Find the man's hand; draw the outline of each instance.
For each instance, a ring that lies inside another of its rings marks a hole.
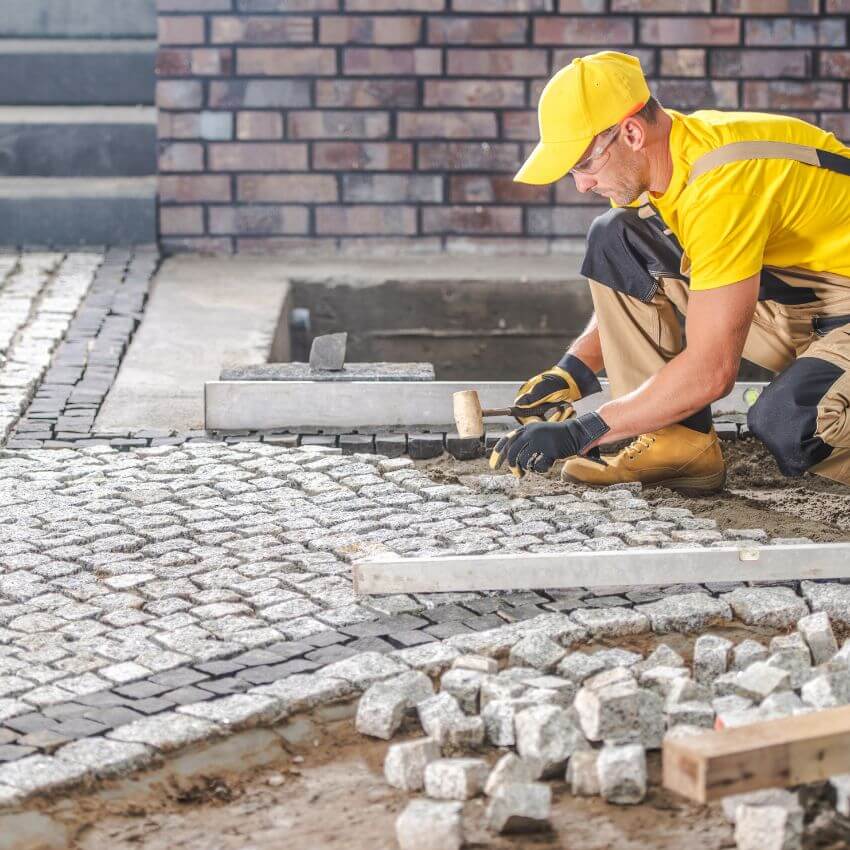
[[[490,467],[498,469],[506,458],[512,473],[518,478],[523,476],[527,470],[543,473],[547,472],[556,460],[580,454],[591,444],[608,431],[608,426],[597,413],[589,413],[579,417],[574,417],[562,422],[535,422],[521,427],[509,433],[498,441],[490,457]]]
[[[551,406],[544,417],[547,422],[562,422],[574,416],[575,412],[571,403],[585,396],[600,391],[600,385],[592,371],[574,356],[567,354],[558,364],[526,381],[520,388],[513,406],[520,409],[515,416],[521,424],[542,421],[540,416],[534,414],[522,415],[522,409]]]

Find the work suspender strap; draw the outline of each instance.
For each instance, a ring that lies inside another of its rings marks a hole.
[[[727,144],[708,152],[697,159],[692,166],[687,183],[689,185],[705,173],[715,168],[737,161],[759,159],[782,159],[793,160],[817,167],[823,168],[850,176],[850,158],[814,147],[774,141],[746,141]]]

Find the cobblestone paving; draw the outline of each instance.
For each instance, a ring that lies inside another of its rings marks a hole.
[[[34,395],[41,379],[51,360],[52,353],[66,332],[71,321],[92,282],[95,272],[102,260],[101,255],[86,253],[64,255],[60,253],[32,253],[24,255],[0,254],[0,441],[5,440]]]
[[[554,612],[647,605],[677,594],[730,592],[732,585],[555,592],[356,597],[350,582],[350,561],[382,550],[405,554],[566,551],[717,544],[730,539],[768,540],[759,530],[722,532],[681,508],[652,507],[628,488],[519,499],[499,493],[477,494],[464,486],[436,484],[407,460],[283,448],[248,442],[239,445],[201,444],[120,451],[98,446],[76,451],[4,451],[0,466],[0,763],[51,750],[68,741],[102,734],[140,718],[284,679],[366,651],[388,652]],[[725,602],[708,613],[732,613]],[[480,483],[492,487],[500,482],[488,476]]]

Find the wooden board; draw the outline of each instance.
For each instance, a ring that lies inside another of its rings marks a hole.
[[[320,387],[313,381],[214,381],[205,384],[205,428],[212,430],[268,429],[309,427],[346,428],[385,427],[398,428],[446,426],[453,431],[452,395],[457,391],[477,389],[483,408],[510,407],[515,397],[518,386],[516,381],[471,382],[465,381],[357,382],[322,383]],[[737,383],[730,394],[711,405],[715,413],[746,413],[749,405],[765,385],[759,382]],[[603,391],[580,401],[575,405],[579,413],[595,409],[609,398],[607,382],[603,382]],[[488,422],[516,423],[512,417],[487,419]]]
[[[847,772],[850,765],[850,705],[799,716],[766,721],[746,726],[663,742],[663,786],[700,804],[730,795],[768,788],[784,787],[824,780],[831,776]]]
[[[804,579],[850,577],[850,543],[774,546],[733,546],[713,548],[624,550],[605,552],[534,553],[516,552],[475,556],[456,556],[413,558],[389,556],[358,561],[353,564],[354,591],[364,594],[473,591],[614,586],[669,585],[674,578],[677,583]]]

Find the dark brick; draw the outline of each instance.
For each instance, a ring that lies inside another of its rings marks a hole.
[[[208,674],[198,672],[190,668],[177,668],[149,677],[148,681],[174,688],[182,687],[187,685],[191,685],[208,678]]]
[[[358,639],[346,645],[346,649],[352,649],[355,653],[368,652],[379,652],[383,653],[393,651],[397,648],[383,638],[378,636],[366,636]]]
[[[126,705],[134,700],[133,695],[125,695],[119,694],[113,691],[104,691],[76,697],[74,702],[84,707],[108,707]],[[73,705],[72,702],[67,705]]]
[[[226,695],[234,693],[239,693],[247,690],[250,685],[248,682],[231,677],[210,681],[206,681],[198,685],[200,689],[208,691],[213,694],[222,695]]]
[[[390,638],[392,642],[404,648],[437,641],[437,638],[421,630],[405,630],[393,634]]]
[[[28,733],[20,738],[17,743],[21,747],[33,747],[46,753],[51,753],[63,745],[69,742],[70,738],[59,733],[48,730],[40,730],[42,731]]]
[[[364,434],[346,434],[339,437],[339,447],[344,455],[348,455],[356,453],[375,453],[375,439],[374,435]]]
[[[349,636],[333,630],[327,630],[315,634],[305,638],[299,642],[308,644],[312,647],[321,647],[348,641]]]
[[[306,654],[305,658],[309,661],[324,665],[335,662],[357,654],[356,650],[350,649],[347,646],[340,644],[330,646],[316,649]]]
[[[209,693],[194,686],[186,686],[168,692],[162,696],[164,699],[172,701],[178,705],[186,705],[209,699]]]
[[[169,690],[171,686],[165,685],[161,685],[149,680],[141,680],[143,681],[134,682],[127,685],[115,688],[114,692],[120,695],[139,700],[158,696]]]
[[[107,730],[108,726],[89,718],[79,717],[77,718],[70,718],[57,725],[56,730],[61,734],[69,738],[81,738],[88,737],[92,735],[101,734]]]
[[[483,447],[480,437],[463,438],[456,432],[451,432],[446,435],[445,443],[447,451],[454,457],[459,460],[471,460],[481,456]]]
[[[459,634],[469,633],[474,630],[457,621],[449,621],[451,622],[440,623],[426,628],[422,630],[436,638],[443,639]]]
[[[407,614],[402,614],[375,621],[363,622],[344,627],[343,631],[355,637],[380,636],[391,635],[396,631],[422,628],[429,624],[427,620]]]
[[[245,667],[256,667],[275,663],[279,661],[279,656],[272,652],[261,649],[254,649],[233,658],[231,662],[239,664]]]
[[[153,715],[165,711],[174,707],[174,703],[170,700],[159,696],[154,696],[137,700],[132,705],[133,709],[140,712],[145,715]]]
[[[23,734],[45,730],[58,731],[60,723],[40,713],[33,712],[31,713],[17,716],[4,721],[5,726]]]
[[[461,621],[470,617],[470,611],[458,605],[452,604],[447,605],[441,605],[423,612],[423,616],[433,623],[438,623],[454,621]]]
[[[468,617],[462,621],[464,625],[475,631],[482,631],[503,626],[507,622],[503,618],[494,613],[475,617]]]
[[[379,433],[375,435],[375,447],[376,453],[392,458],[399,457],[405,454],[407,450],[407,435],[402,433]]]
[[[0,746],[0,763],[9,762],[19,759],[36,752],[36,748],[11,744]]]
[[[412,459],[427,459],[437,457],[444,453],[443,434],[421,433],[412,433],[408,435],[408,450],[409,454]]]
[[[145,715],[126,706],[116,706],[106,709],[92,709],[83,715],[87,719],[94,720],[105,725],[113,728],[130,723],[136,720],[143,718]]]

